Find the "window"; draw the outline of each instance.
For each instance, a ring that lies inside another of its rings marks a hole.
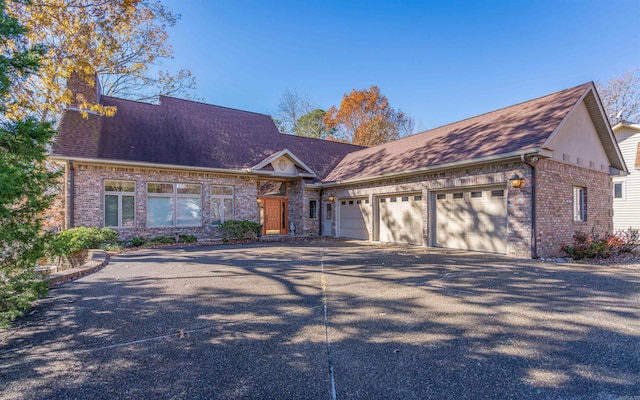
[[[317,201],[315,200],[310,200],[309,205],[309,218],[314,219],[318,218],[317,217]]]
[[[326,212],[325,219],[327,220],[331,220],[332,218],[332,204],[330,203],[326,203]]]
[[[499,189],[495,190],[492,190],[491,193],[491,197],[504,197],[504,189]]]
[[[573,193],[574,203],[574,221],[583,222],[587,220],[587,197],[586,188],[582,187],[574,187]]]
[[[351,199],[349,202],[349,205],[353,205],[354,203],[353,199],[352,201]]]
[[[463,197],[463,193],[461,192],[457,193],[453,193],[453,199],[462,199]]]
[[[362,201],[361,200],[357,200],[356,203],[357,205],[361,205]]]
[[[472,191],[471,194],[471,198],[482,198],[483,196],[482,191]]]
[[[622,182],[618,182],[620,183],[614,183],[614,199],[624,199],[624,183]]]
[[[439,200],[445,200],[446,198],[446,194],[442,193],[440,193],[436,195],[436,199]]]
[[[365,202],[365,204],[369,204],[369,199],[366,199]]]
[[[117,228],[134,227],[135,215],[135,183],[122,181],[104,181],[104,226]]]
[[[232,220],[234,217],[234,190],[233,186],[211,186],[210,190],[211,198],[211,225],[217,226],[228,220]]]
[[[381,203],[385,203],[386,201],[386,199],[384,198],[380,198],[379,201]]]
[[[202,222],[201,213],[201,185],[193,184],[153,183],[147,183],[147,226],[152,227],[193,226],[201,226]]]
[[[391,197],[390,200],[390,202],[397,202],[397,198],[395,197]]]
[[[407,196],[403,196],[401,199],[402,202],[407,202],[409,199],[409,197]]]
[[[420,201],[422,200],[422,196],[421,195],[417,195],[415,196],[414,197],[414,201]]]

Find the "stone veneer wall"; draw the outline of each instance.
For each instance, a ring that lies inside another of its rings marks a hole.
[[[104,220],[104,180],[119,180],[134,181],[136,185],[135,193],[136,215],[135,226],[131,228],[117,228],[120,237],[126,239],[136,236],[172,236],[177,232],[195,235],[200,239],[220,237],[217,228],[210,225],[210,185],[227,185],[234,186],[234,205],[235,219],[245,219],[259,222],[258,206],[256,202],[257,194],[257,181],[255,177],[225,175],[206,172],[169,170],[82,164],[75,162],[74,166],[75,172],[75,205],[74,226],[103,226]],[[146,184],[150,182],[173,183],[189,183],[202,185],[202,205],[203,225],[199,227],[146,228]]]
[[[572,243],[573,234],[577,231],[600,234],[612,232],[613,226],[612,206],[613,202],[611,178],[607,173],[549,160],[540,160],[536,166],[538,183],[537,192],[537,214],[538,228],[537,232],[538,256],[543,257],[560,255],[562,246]],[[573,220],[573,186],[585,187],[587,200],[587,222],[577,222]]]
[[[422,193],[423,199],[423,233],[424,243],[429,244],[430,208],[430,191],[453,188],[470,188],[479,186],[504,185],[507,189],[508,233],[507,253],[512,256],[525,257],[531,257],[531,169],[520,161],[511,163],[496,164],[473,168],[461,169],[398,179],[390,179],[331,188],[325,188],[324,192],[327,198],[331,195],[336,197],[336,205],[338,199],[348,197],[365,196],[369,197],[371,205],[376,205],[372,196],[387,194],[414,193]],[[509,179],[515,172],[525,179],[523,185],[520,189],[511,188],[507,183]],[[371,241],[374,239],[374,226],[368,226]],[[377,218],[375,208],[373,222]]]

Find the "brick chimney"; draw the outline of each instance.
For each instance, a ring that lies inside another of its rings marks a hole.
[[[98,104],[100,100],[101,90],[97,74],[90,75],[86,74],[82,74],[74,71],[67,80],[67,89],[72,92],[70,106],[78,107],[79,103],[84,99],[91,104]]]

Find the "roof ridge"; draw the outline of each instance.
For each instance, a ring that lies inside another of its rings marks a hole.
[[[166,98],[172,100],[197,104],[209,107],[213,107],[223,109],[247,113],[274,118],[270,115],[253,111],[244,110],[237,108],[222,106],[201,101],[189,99],[180,98],[171,96],[163,95],[159,96],[160,101],[160,105],[162,105],[161,98]]]
[[[593,80],[579,85],[567,88],[548,94],[507,106],[494,110],[468,117],[463,119],[439,126],[420,132],[416,133],[400,138],[371,147],[366,147],[361,150],[369,149],[391,145],[395,143],[429,133],[452,125],[462,123],[477,118],[519,106],[545,98],[560,94],[560,93],[576,89],[583,86],[594,85]]]
[[[101,99],[103,98],[107,98],[120,101],[125,101],[127,102],[139,104],[152,106],[157,107],[159,107],[159,105],[154,103],[151,103],[143,101],[130,99],[106,95],[100,95]]]
[[[522,101],[518,103],[496,109],[472,116],[456,121],[446,124],[435,127],[422,132],[419,132],[397,140],[401,140],[412,136],[416,136],[425,133],[448,126],[466,121],[483,116],[519,106],[545,98],[560,94],[560,93],[576,89],[582,86],[593,84],[593,80],[576,86],[567,88],[545,95],[540,96],[529,100]]]
[[[338,141],[333,141],[325,139],[308,137],[285,133],[279,132],[280,134],[288,136],[293,138],[309,140],[313,140],[330,143],[336,143],[342,145],[347,145],[359,148],[360,149],[365,149],[370,147],[358,145],[350,143]]]

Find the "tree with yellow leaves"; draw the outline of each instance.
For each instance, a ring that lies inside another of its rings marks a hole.
[[[7,117],[16,118],[31,113],[43,121],[57,118],[64,107],[72,103],[79,104],[80,108],[109,115],[116,111],[87,101],[79,94],[66,90],[66,83],[74,70],[92,86],[96,85],[95,76],[99,75],[103,94],[148,101],[160,94],[177,95],[188,97],[195,88],[195,81],[189,70],[182,70],[174,75],[164,71],[158,71],[160,61],[172,57],[172,50],[167,41],[167,28],[175,24],[179,16],[163,6],[159,0],[37,0],[25,1],[7,0],[7,11],[28,29],[24,39],[28,43],[41,43],[47,50],[41,58],[39,71],[25,80],[17,83],[9,95]]]
[[[387,142],[407,135],[412,133],[414,124],[413,119],[405,114],[390,107],[387,98],[380,93],[379,87],[372,85],[369,90],[359,90],[353,89],[349,95],[344,94],[339,110],[334,105],[325,113],[324,122],[328,130],[336,129],[336,138],[344,141],[363,146],[372,146]]]

